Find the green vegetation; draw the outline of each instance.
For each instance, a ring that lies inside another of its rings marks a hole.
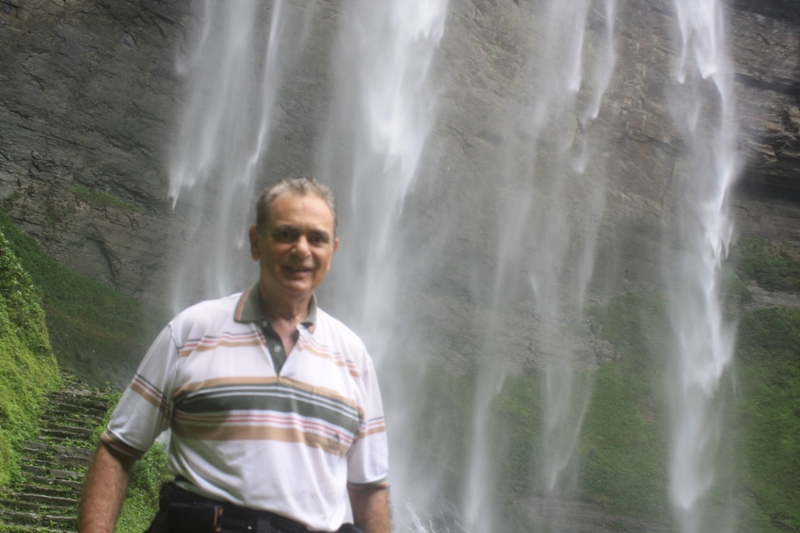
[[[151,448],[140,460],[136,462],[132,471],[127,494],[117,525],[116,533],[140,533],[147,530],[151,521],[158,509],[159,492],[161,484],[173,478],[166,473],[167,451],[163,445],[156,443]],[[99,440],[121,395],[117,393],[111,398],[112,405],[101,424],[94,429],[95,441]]]
[[[156,443],[151,448],[135,465],[132,471],[127,497],[124,503],[116,529],[116,533],[139,533],[146,531],[158,509],[160,485],[174,477],[166,474],[167,450],[163,445]]]
[[[667,464],[668,458],[666,402],[662,388],[667,363],[665,355],[669,353],[669,334],[664,303],[656,297],[645,298],[628,295],[612,300],[607,306],[594,310],[595,317],[602,324],[604,337],[612,343],[619,354],[617,364],[604,366],[597,372],[595,393],[586,416],[580,446],[583,484],[589,498],[604,505],[611,512],[635,517],[662,520],[667,513]]]
[[[133,372],[149,344],[168,319],[165,314],[146,307],[141,302],[99,282],[85,278],[63,267],[39,251],[32,239],[22,234],[10,221],[4,211],[0,210],[0,229],[8,239],[8,247],[14,252],[42,295],[52,347],[61,365],[91,384],[100,386],[109,381],[124,383]]]
[[[738,394],[742,398],[735,419],[737,426],[744,426],[747,430],[740,443],[748,468],[742,475],[743,488],[758,504],[766,519],[775,531],[800,531],[800,415],[800,310],[774,308],[758,310],[747,314],[740,321],[737,375]]]
[[[106,192],[96,189],[91,189],[78,184],[70,188],[70,191],[79,199],[91,205],[102,208],[109,207],[124,209],[139,213],[143,213],[142,209],[134,205],[119,199]]]
[[[783,291],[800,292],[800,251],[793,245],[776,241],[769,241],[756,237],[743,237],[732,250],[731,259],[738,273],[746,280],[752,280],[765,289],[773,291]]]
[[[574,464],[568,466],[568,473],[577,471],[579,491],[570,497],[597,503],[613,515],[624,515],[675,529],[667,492],[669,451],[669,406],[663,388],[668,375],[669,331],[664,302],[658,297],[621,296],[592,311],[593,317],[602,327],[602,336],[613,344],[619,356],[617,363],[577,376],[594,391],[584,421]],[[720,404],[724,404],[723,433],[716,470],[717,483],[709,499],[709,510],[717,525],[732,504],[736,509],[738,530],[768,533],[800,531],[800,387],[800,310],[773,308],[745,313],[741,318],[735,365],[719,391]],[[514,494],[541,494],[541,482],[536,479],[542,447],[542,412],[544,377],[540,372],[509,376],[492,404],[490,419],[495,420],[490,439],[494,469],[500,481],[497,498],[513,514]],[[466,472],[471,437],[472,399],[475,395],[475,370],[458,378],[438,369],[429,372],[424,397],[431,417],[420,421],[416,436],[420,445],[458,478]],[[463,478],[452,485],[463,487]]]
[[[42,298],[53,348],[62,364],[93,384],[101,384],[116,372],[128,376],[167,317],[108,287],[64,269],[38,251],[32,240],[20,234],[0,209],[0,260],[0,486],[18,471],[13,450],[29,433],[45,391],[58,386],[57,368],[51,355],[39,302]],[[616,363],[579,374],[580,386],[592,392],[573,462],[565,470],[581,489],[568,496],[599,504],[609,513],[633,517],[670,528],[673,520],[668,501],[668,402],[663,391],[671,336],[662,298],[625,295],[590,311],[602,337],[611,343],[619,357]],[[719,394],[726,409],[716,488],[711,495],[711,508],[736,504],[740,529],[759,533],[800,532],[800,328],[800,310],[772,308],[743,313],[739,318],[739,334],[735,364]],[[499,530],[523,531],[519,495],[542,494],[542,481],[536,478],[544,445],[542,401],[546,383],[541,371],[509,376],[489,407],[490,429],[487,436],[492,471],[499,481],[495,497],[510,525]],[[464,491],[464,478],[471,452],[476,389],[486,369],[474,368],[460,377],[434,366],[425,373],[420,392],[421,407],[412,439],[420,460],[436,462],[445,468],[447,493],[455,496]],[[728,298],[748,301],[747,281],[753,280],[766,289],[800,292],[800,252],[790,245],[746,237],[734,249],[724,280]],[[155,511],[160,483],[164,480],[166,451],[156,445],[136,466],[117,531],[144,531]],[[94,205],[112,201],[100,194],[78,188],[71,192]]]
[[[46,393],[57,388],[60,384],[57,365],[48,341],[45,317],[41,305],[41,297],[16,257],[2,231],[0,231],[0,486],[4,486],[19,476],[18,451],[23,441],[31,437],[35,429],[35,424]]]

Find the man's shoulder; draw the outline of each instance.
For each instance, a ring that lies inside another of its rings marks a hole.
[[[176,315],[170,323],[173,329],[186,334],[190,331],[199,330],[206,330],[214,324],[233,320],[235,308],[242,294],[241,292],[220,298],[205,300],[197,303],[188,307]]]
[[[320,329],[320,332],[337,340],[342,343],[366,352],[364,344],[358,335],[342,322],[318,307],[317,312],[317,325]]]

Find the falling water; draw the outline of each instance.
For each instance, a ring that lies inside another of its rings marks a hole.
[[[673,108],[676,122],[686,136],[691,153],[680,196],[688,201],[682,223],[676,231],[679,242],[683,243],[680,267],[667,280],[675,294],[672,300],[672,324],[677,344],[675,369],[668,389],[673,408],[670,495],[675,512],[685,533],[724,529],[718,518],[710,523],[708,493],[715,483],[714,467],[720,440],[720,383],[732,360],[734,344],[734,326],[725,318],[720,294],[721,267],[732,238],[732,224],[729,218],[727,201],[730,188],[738,169],[736,147],[737,135],[732,68],[725,39],[725,19],[721,3],[715,0],[676,0],[681,42],[677,79],[681,86],[674,100]]]
[[[175,205],[180,198],[188,208],[187,222],[173,245],[184,254],[174,275],[175,307],[179,309],[201,297],[221,296],[242,288],[243,283],[254,278],[251,264],[241,261],[246,237],[242,229],[250,223],[252,198],[269,147],[273,116],[285,66],[298,58],[308,38],[313,10],[278,0],[273,3],[271,13],[265,13],[257,0],[244,0],[228,3],[204,1],[188,56],[180,60],[177,71],[185,77],[187,96],[180,117],[177,139],[171,152],[169,194]]]
[[[340,247],[319,300],[361,335],[378,364],[390,427],[394,513],[398,530],[419,533],[492,532],[502,523],[492,507],[498,486],[493,462],[499,453],[490,446],[493,402],[507,378],[508,370],[496,361],[513,347],[501,322],[517,312],[543,377],[542,400],[531,409],[542,409],[541,443],[530,502],[537,527],[550,531],[570,531],[562,501],[579,487],[575,450],[592,394],[593,367],[570,328],[583,323],[585,307],[592,303],[590,291],[607,204],[609,148],[597,126],[617,65],[615,42],[616,0],[552,0],[518,3],[531,36],[523,79],[525,101],[509,101],[501,119],[486,127],[500,130],[490,196],[481,199],[489,224],[485,235],[492,263],[457,265],[452,248],[466,230],[437,210],[412,212],[421,174],[430,182],[441,178],[442,167],[423,167],[437,159],[431,143],[450,65],[438,55],[452,6],[445,0],[240,1],[204,3],[189,54],[179,65],[188,87],[170,166],[170,195],[186,220],[176,246],[183,258],[175,276],[176,306],[249,286],[255,274],[244,245],[256,190],[287,175],[314,174],[331,185],[340,200]],[[675,428],[671,497],[688,533],[694,533],[702,520],[701,505],[713,480],[715,390],[731,356],[732,332],[722,317],[716,277],[732,233],[725,212],[725,196],[736,169],[730,69],[724,59],[720,7],[709,0],[688,0],[677,7],[683,40],[675,114],[695,155],[682,198],[698,199],[669,244],[683,251],[683,269],[667,282],[681,307],[673,314],[673,327],[681,348],[673,395]],[[478,365],[468,467],[455,498],[443,495],[444,468],[421,459],[409,430],[427,414],[416,401],[428,367],[412,353],[432,345],[455,352],[462,346],[443,346],[436,328],[412,320],[443,321],[436,311],[409,312],[433,302],[423,293],[440,273],[465,280],[445,281],[475,308],[466,350]],[[312,113],[315,130],[297,150],[297,165],[272,166],[271,159],[286,121],[285,99],[294,99],[297,85],[320,84],[333,92],[318,95]],[[337,19],[331,50],[308,50],[321,19]],[[461,176],[447,176],[450,181],[433,189],[462,194]],[[711,105],[701,98],[712,83],[720,98]]]
[[[418,414],[412,400],[417,382],[400,379],[397,372],[409,343],[404,339],[408,326],[399,310],[401,294],[416,254],[410,247],[403,218],[407,194],[412,190],[429,133],[433,125],[438,88],[430,73],[435,53],[444,33],[448,0],[354,0],[345,4],[341,12],[338,46],[333,53],[334,87],[330,114],[317,153],[317,174],[332,180],[340,200],[342,243],[327,288],[336,313],[358,332],[368,346],[382,377],[382,390],[391,427],[393,496],[396,500],[395,522],[412,531],[427,531],[422,522],[429,512],[427,503],[437,500],[434,494],[425,495],[426,490],[434,490],[435,484],[414,479],[410,465],[419,463],[413,448],[403,444]]]

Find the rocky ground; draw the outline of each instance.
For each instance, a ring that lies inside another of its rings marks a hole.
[[[68,390],[50,393],[48,405],[41,418],[41,430],[37,439],[25,443],[22,457],[24,480],[0,496],[0,530],[10,533],[29,532],[77,532],[77,509],[82,487],[84,473],[94,446],[93,429],[100,424],[109,406],[108,400],[98,393],[71,382]]]

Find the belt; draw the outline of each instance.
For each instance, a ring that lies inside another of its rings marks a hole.
[[[252,533],[309,533],[307,527],[301,523],[289,518],[268,511],[256,510],[240,506],[227,502],[210,499],[184,489],[172,482],[162,485],[159,506],[161,512],[166,514],[170,530],[187,531],[197,531],[199,518],[203,525],[202,529],[209,532],[224,530],[234,530]]]

